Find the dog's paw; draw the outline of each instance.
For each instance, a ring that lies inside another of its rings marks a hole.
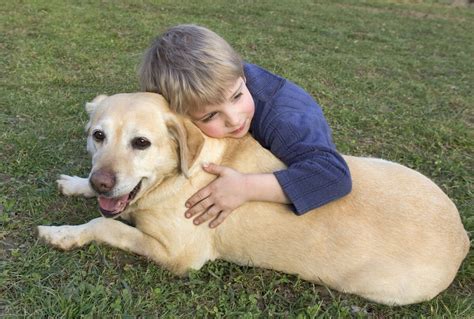
[[[48,244],[62,250],[70,250],[82,246],[81,237],[82,229],[78,228],[78,226],[72,226],[66,225],[64,226],[37,226],[37,233],[39,238]]]
[[[89,182],[87,178],[83,178],[76,176],[60,175],[60,178],[56,181],[59,189],[62,194],[69,196],[78,195],[82,195],[88,197],[93,197],[95,194],[91,187],[90,188]]]

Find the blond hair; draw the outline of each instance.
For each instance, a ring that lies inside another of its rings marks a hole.
[[[140,82],[142,90],[162,94],[168,101],[172,110],[178,113],[187,115],[190,110],[198,110],[207,105],[215,105],[224,102],[229,90],[239,77],[244,77],[242,59],[224,39],[209,29],[195,25],[179,25],[170,28],[155,39],[150,47],[146,52],[139,71]]]

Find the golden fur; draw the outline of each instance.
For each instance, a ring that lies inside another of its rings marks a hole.
[[[72,226],[38,226],[39,237],[56,247],[66,250],[82,246],[92,241],[102,242],[149,258],[177,274],[183,274],[190,269],[198,269],[209,260],[222,259],[244,265],[251,265],[299,275],[303,279],[326,285],[337,290],[358,295],[380,303],[403,305],[431,299],[449,286],[468,251],[469,242],[455,205],[434,183],[420,173],[398,164],[378,159],[344,156],[352,172],[353,191],[347,196],[299,217],[292,213],[287,205],[261,202],[249,202],[237,209],[215,230],[204,225],[196,226],[184,216],[185,200],[216,177],[201,170],[201,163],[209,162],[232,167],[243,173],[271,172],[284,168],[283,164],[248,135],[241,139],[213,139],[205,136],[191,122],[170,112],[164,98],[150,92],[98,97],[86,107],[91,116],[87,128],[90,133],[98,127],[106,133],[107,139],[101,144],[94,143],[89,133],[88,148],[94,160],[91,173],[104,168],[115,173],[117,182],[114,188],[117,196],[130,192],[141,180],[141,189],[120,216],[132,223],[135,228],[115,219],[100,217],[82,225]],[[62,175],[58,183],[63,193],[69,195],[96,196],[87,179]],[[145,150],[132,149],[128,141],[137,136],[146,136],[152,145]]]

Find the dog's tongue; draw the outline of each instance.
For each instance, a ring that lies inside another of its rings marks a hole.
[[[108,198],[101,196],[98,197],[99,205],[101,208],[107,211],[112,212],[117,212],[122,211],[125,207],[126,206],[129,195],[128,194],[124,195],[125,196],[114,198]]]

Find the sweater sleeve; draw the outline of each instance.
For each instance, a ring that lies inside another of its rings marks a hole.
[[[352,184],[349,169],[343,158],[336,150],[332,142],[330,130],[319,106],[311,99],[311,105],[300,108],[294,105],[300,103],[305,104],[306,98],[298,99],[293,96],[288,99],[280,98],[266,117],[265,121],[261,122],[261,137],[271,152],[286,164],[288,168],[274,173],[283,190],[292,203],[296,214],[301,215],[310,210],[321,206],[348,194],[351,190]],[[291,107],[282,107],[279,103],[290,103]]]

